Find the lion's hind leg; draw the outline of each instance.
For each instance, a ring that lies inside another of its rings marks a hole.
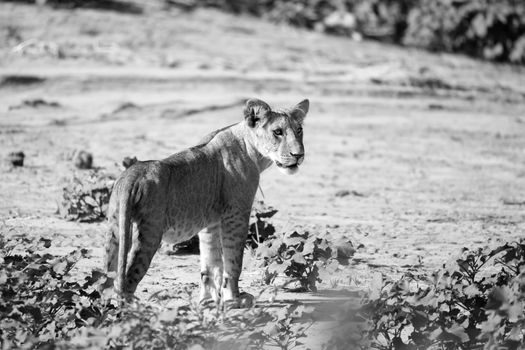
[[[118,212],[114,212],[109,215],[108,228],[105,234],[104,255],[104,261],[103,266],[105,274],[116,273],[118,266],[118,249],[119,245],[118,228]],[[99,291],[103,292],[102,291],[106,289],[113,288],[114,284],[114,276],[108,276],[106,281],[100,286]]]
[[[219,223],[210,225],[199,233],[199,243],[201,267],[200,266],[201,274],[200,301],[202,302],[212,299],[218,303],[220,300],[220,293],[222,282],[223,267],[222,252],[220,240],[220,232],[221,228]]]

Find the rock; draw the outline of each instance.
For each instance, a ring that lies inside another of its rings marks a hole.
[[[339,190],[341,191],[337,191],[335,194],[336,197],[344,197],[349,195],[350,193],[350,191],[346,190]]]
[[[12,165],[16,167],[21,167],[24,165],[24,161],[25,155],[22,151],[17,151],[19,152],[13,152],[9,153],[8,158],[8,159],[11,164]]]
[[[73,161],[75,166],[80,169],[91,169],[93,164],[93,155],[90,153],[86,151],[82,150],[77,150],[73,156]]]
[[[352,195],[356,197],[365,197],[365,195],[364,194],[354,190],[351,191],[347,190],[340,190],[339,192],[338,190],[335,194],[336,197],[345,197],[349,195]]]
[[[38,108],[45,107],[58,108],[62,106],[57,102],[52,101],[50,102],[43,99],[29,99],[28,100],[24,100],[21,104],[17,105],[10,106],[7,110],[13,110],[27,108]]]

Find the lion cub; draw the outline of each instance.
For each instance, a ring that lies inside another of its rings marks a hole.
[[[267,103],[257,99],[251,99],[246,102],[244,109],[244,121],[216,131],[210,134],[198,145],[163,159],[135,163],[121,174],[115,183],[108,212],[109,224],[105,246],[105,271],[117,271],[116,292],[124,296],[132,295],[145,274],[155,253],[163,240],[172,243],[182,242],[199,233],[201,257],[201,300],[212,298],[216,301],[230,302],[240,307],[252,301],[240,297],[238,282],[242,267],[243,251],[248,232],[250,212],[259,182],[260,173],[274,163],[286,174],[295,174],[304,159],[304,150],[302,125],[309,108],[309,100],[304,100],[290,109],[273,111]],[[132,224],[136,224],[136,232],[132,234]]]

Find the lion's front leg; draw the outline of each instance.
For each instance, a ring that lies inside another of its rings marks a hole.
[[[223,303],[235,307],[251,307],[254,297],[246,293],[240,293],[238,285],[239,279],[242,269],[242,262],[245,243],[249,227],[249,211],[246,213],[234,213],[223,217],[221,221],[221,239],[223,266],[224,271],[223,273],[221,293]]]

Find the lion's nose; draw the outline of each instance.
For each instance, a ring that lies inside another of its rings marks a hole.
[[[304,153],[291,153],[293,152],[289,153],[298,160],[304,157]]]

